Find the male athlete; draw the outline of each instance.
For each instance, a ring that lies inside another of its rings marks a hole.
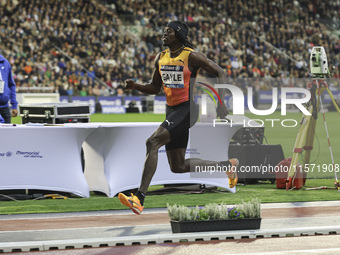
[[[163,32],[163,45],[169,47],[157,55],[155,59],[155,64],[151,82],[144,85],[138,84],[130,79],[126,80],[126,89],[135,89],[148,94],[156,94],[160,92],[162,86],[164,86],[167,104],[166,109],[166,119],[151,136],[146,141],[147,152],[140,186],[136,194],[129,197],[120,192],[118,196],[121,203],[131,209],[135,214],[141,214],[143,210],[144,199],[149,185],[156,170],[158,158],[158,151],[161,146],[165,145],[169,164],[172,172],[177,173],[181,173],[190,172],[190,165],[197,165],[206,166],[219,164],[228,167],[229,171],[226,172],[229,178],[229,184],[230,188],[234,187],[238,181],[236,173],[236,169],[239,163],[237,159],[231,159],[227,161],[220,162],[204,161],[200,159],[185,159],[185,154],[187,146],[189,134],[189,129],[197,120],[198,116],[198,112],[193,101],[192,92],[194,82],[200,68],[211,74],[218,78],[222,82],[226,78],[226,74],[222,68],[202,54],[193,50],[192,45],[187,39],[189,30],[186,24],[180,21],[172,21],[168,23]],[[224,104],[217,108],[217,115],[223,119],[228,113],[227,108]],[[219,97],[224,98],[224,93],[222,90]]]

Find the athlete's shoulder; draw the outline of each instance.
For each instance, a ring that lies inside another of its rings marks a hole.
[[[188,62],[190,67],[195,67],[199,68],[205,65],[209,62],[208,58],[202,53],[198,51],[192,51],[189,56],[189,60]]]
[[[167,52],[168,54],[170,50],[169,49],[169,48],[166,49],[160,52],[160,55],[165,55]]]
[[[191,48],[187,47],[186,47],[182,50],[184,51],[195,52],[195,50]]]
[[[169,53],[169,49],[166,49],[158,53],[159,58],[161,58],[168,53]]]
[[[190,56],[190,58],[195,59],[199,58],[199,59],[203,58],[203,59],[207,58],[206,55],[201,52],[197,51],[191,49]]]

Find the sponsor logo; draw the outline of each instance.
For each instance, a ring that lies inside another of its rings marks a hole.
[[[4,156],[8,157],[11,157],[12,156],[12,152],[10,151],[9,151],[5,153],[0,153],[0,157],[6,157]]]
[[[197,148],[187,148],[186,150],[186,154],[195,155],[199,155],[200,153]]]
[[[40,152],[38,151],[16,151],[16,155],[18,156],[22,156],[26,158],[41,158],[44,156],[40,155]]]
[[[170,88],[184,88],[184,84],[164,84],[165,87]]]
[[[162,65],[161,67],[161,71],[183,71],[184,69],[184,67],[183,66],[173,65]]]
[[[170,120],[165,120],[167,123],[169,127],[172,123],[173,125],[173,122],[168,121]]]
[[[194,155],[200,155],[200,153],[197,148],[188,148],[187,147],[186,152],[185,154]],[[166,150],[164,149],[159,149],[159,151],[157,152],[162,153],[166,153]]]

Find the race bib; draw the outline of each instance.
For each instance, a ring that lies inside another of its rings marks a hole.
[[[161,76],[165,87],[170,88],[184,88],[184,76],[183,69],[184,71],[184,66],[170,65],[162,65],[160,69],[161,69]]]

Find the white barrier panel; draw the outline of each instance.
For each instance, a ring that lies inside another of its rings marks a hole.
[[[86,140],[83,146],[85,157],[85,175],[91,191],[99,191],[104,193],[111,197],[125,190],[134,189],[139,187],[146,153],[145,142],[150,135],[156,130],[160,123],[100,123],[98,129],[90,134]],[[205,124],[197,123],[191,130],[195,137],[201,137],[205,139],[196,139],[193,141],[189,141],[189,146],[187,157],[190,157],[190,152],[195,152],[194,157],[210,160],[219,160],[224,161],[228,159],[228,150],[230,139],[241,126],[219,125],[212,131],[211,124]],[[235,188],[229,189],[227,175],[224,174],[205,177],[199,174],[193,176],[191,173],[175,174],[170,169],[164,147],[161,146],[158,157],[158,165],[157,170],[150,185],[193,183],[205,184],[225,188],[232,192],[236,192]]]
[[[0,129],[2,136],[0,146],[0,190],[36,189],[71,193],[84,197],[89,197],[89,190],[100,191],[112,197],[121,191],[138,188],[140,183],[145,156],[145,141],[156,129],[160,123],[73,123],[54,126],[48,126],[41,124],[31,124],[21,125],[1,124]],[[211,123],[197,123],[190,131],[193,137],[197,137],[201,139],[189,139],[189,146],[186,157],[194,157],[209,160],[224,161],[228,159],[228,148],[231,137],[242,125],[218,125],[212,130]],[[158,168],[150,185],[192,183],[205,184],[225,188],[232,192],[236,192],[236,188],[229,189],[227,176],[224,172],[205,175],[189,173],[177,174],[171,172],[164,147],[159,150]],[[85,158],[85,177],[83,173],[80,154],[82,145],[84,150]]]
[[[60,97],[59,93],[17,93],[17,98],[18,104],[22,104],[49,103],[59,103],[60,101]]]
[[[62,126],[44,126],[43,124],[9,125],[0,125],[1,136],[0,151],[0,190],[6,190],[35,189],[72,193],[82,197],[89,197],[89,188],[83,173],[80,154],[82,143],[91,132],[96,129],[94,125],[78,124],[66,124]]]

